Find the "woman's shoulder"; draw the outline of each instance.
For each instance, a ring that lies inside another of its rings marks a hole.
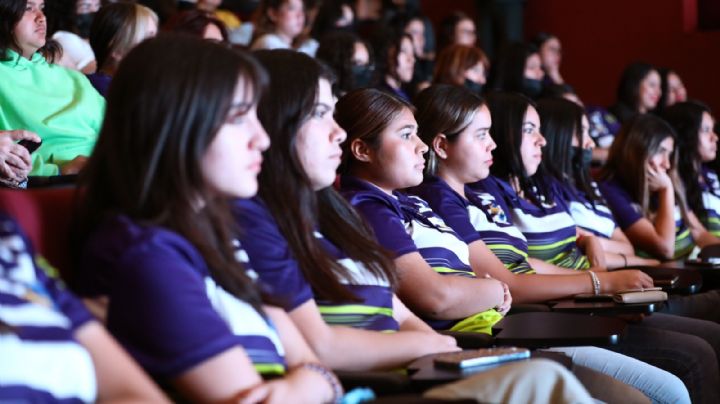
[[[290,45],[281,39],[277,34],[271,33],[267,33],[260,36],[254,40],[251,46],[251,50],[270,49],[290,49]]]
[[[356,207],[363,206],[384,206],[388,208],[399,209],[399,202],[396,198],[384,192],[375,185],[361,179],[350,176],[342,176],[340,183],[340,194],[347,199],[351,205]]]
[[[430,176],[425,178],[421,184],[415,187],[408,189],[409,193],[420,198],[432,207],[435,208],[449,203],[467,206],[467,201],[450,187],[446,182],[439,178],[434,176]]]
[[[185,238],[173,230],[152,224],[143,224],[123,215],[116,215],[105,219],[90,236],[83,249],[80,267],[85,283],[82,288],[84,294],[94,295],[108,293],[109,281],[117,276],[163,276],[168,268],[185,268],[202,276],[206,275],[208,270],[205,262],[198,250]],[[152,272],[143,270],[149,267],[153,268]]]

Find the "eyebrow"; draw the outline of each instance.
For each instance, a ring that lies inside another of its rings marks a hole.
[[[404,130],[407,129],[414,130],[418,127],[417,126],[412,124],[408,124],[403,126],[399,128],[398,127],[398,131]]]
[[[530,122],[523,122],[523,126],[529,125],[534,128],[537,126],[534,123]]]
[[[230,107],[232,109],[243,108],[247,108],[251,106],[252,106],[252,102],[245,100],[241,101],[232,103]]]
[[[328,109],[330,109],[333,107],[330,105],[325,103],[321,103],[319,102],[314,105],[314,108],[324,107]]]

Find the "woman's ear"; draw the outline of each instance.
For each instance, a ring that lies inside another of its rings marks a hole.
[[[277,23],[277,10],[276,10],[272,8],[268,8],[266,11],[266,15],[269,20],[273,23]]]
[[[372,151],[368,145],[364,141],[360,139],[354,139],[351,143],[349,149],[353,156],[353,158],[359,161],[369,163],[372,159]]]
[[[448,142],[446,137],[444,134],[440,133],[433,138],[431,145],[432,149],[439,159],[447,159],[447,152]]]

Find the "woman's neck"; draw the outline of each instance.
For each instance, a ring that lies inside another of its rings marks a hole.
[[[378,188],[385,193],[392,196],[394,189],[383,186],[377,179],[375,176],[365,170],[354,170],[350,169],[350,175],[357,178],[372,184]]]
[[[401,87],[400,82],[399,80],[395,78],[390,75],[385,75],[385,80],[389,87],[390,87],[397,90]]]
[[[446,182],[451,189],[460,195],[465,199],[467,199],[465,192],[465,184],[461,181],[454,175],[442,166],[438,167],[437,176],[441,179]]]
[[[11,49],[16,52],[22,57],[28,60],[31,60],[33,56],[38,50],[38,48],[34,48],[30,49]]]

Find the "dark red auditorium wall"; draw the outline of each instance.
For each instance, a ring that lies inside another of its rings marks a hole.
[[[528,39],[541,30],[556,34],[563,43],[563,58],[562,73],[568,83],[572,84],[586,103],[605,106],[614,102],[616,85],[623,68],[632,61],[643,60],[656,65],[669,67],[677,71],[684,80],[690,97],[696,98],[709,104],[715,113],[720,116],[720,31],[697,31],[698,11],[697,0],[527,0],[525,11],[525,32]],[[436,24],[454,9],[460,9],[475,16],[475,2],[471,0],[456,0],[450,1],[422,0],[422,8]]]

